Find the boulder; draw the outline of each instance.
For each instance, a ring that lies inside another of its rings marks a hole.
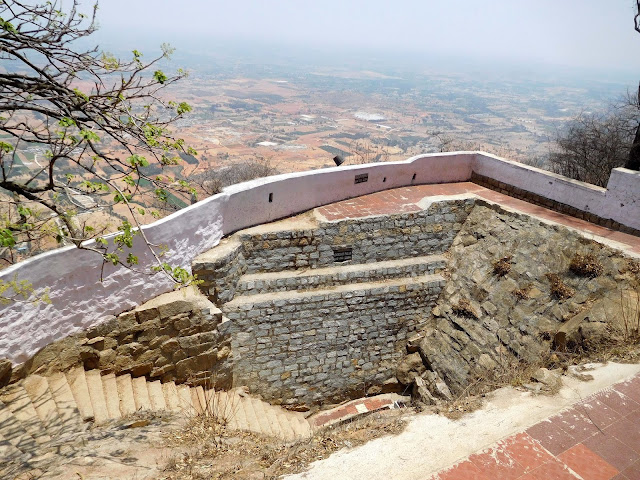
[[[532,374],[531,378],[537,382],[543,384],[543,390],[554,391],[558,389],[562,386],[562,380],[560,375],[545,368],[540,368]]]
[[[396,370],[396,377],[401,384],[408,385],[413,384],[414,379],[426,371],[426,368],[419,353],[413,353],[408,355],[401,361]]]

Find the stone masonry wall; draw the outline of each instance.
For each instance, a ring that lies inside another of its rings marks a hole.
[[[393,378],[397,360],[403,356],[406,342],[411,333],[422,328],[430,314],[430,305],[435,301],[445,281],[440,277],[421,284],[419,276],[415,282],[352,291],[350,284],[330,290],[303,293],[291,292],[285,298],[267,294],[259,303],[230,303],[225,306],[226,315],[230,318],[234,359],[234,385],[249,385],[252,391],[276,403],[310,405],[342,400],[353,395],[363,395],[370,385],[381,385],[387,380]]]
[[[316,229],[293,230],[255,234],[240,232],[239,237],[243,245],[247,268],[247,273],[270,272],[300,268],[315,268],[334,265],[334,248],[353,247],[351,264],[367,263],[439,253],[443,253],[451,244],[473,205],[473,199],[435,203],[428,209],[421,212],[345,220],[334,222],[321,222]]]
[[[352,247],[352,259],[340,264],[360,264],[443,253],[448,249],[474,205],[474,199],[462,200],[436,202],[421,212],[345,220],[336,222],[321,222],[314,228],[278,230],[255,232],[248,230],[238,232],[222,242],[220,246],[196,258],[193,264],[193,271],[202,282],[201,289],[211,300],[220,305],[233,299],[238,288],[237,281],[243,273],[274,272],[286,270],[327,267],[336,265],[333,249]]]
[[[32,373],[48,374],[53,371],[64,371],[76,365],[82,365],[87,369],[97,368],[119,374],[129,373],[134,377],[142,376],[167,381],[198,383],[208,379],[214,369],[218,386],[231,386],[230,363],[230,338],[224,327],[222,313],[202,295],[189,290],[165,294],[129,312],[107,318],[98,326],[71,335],[44,348],[14,372],[14,378],[20,378]]]

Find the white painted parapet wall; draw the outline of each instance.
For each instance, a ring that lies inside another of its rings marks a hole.
[[[216,245],[223,236],[243,228],[272,221],[311,209],[318,206],[387,189],[418,184],[462,182],[470,180],[473,172],[620,223],[635,229],[640,229],[640,173],[624,169],[614,169],[607,189],[596,187],[515,162],[478,152],[457,152],[417,156],[401,162],[348,166],[274,176],[232,186],[217,194],[143,228],[151,243],[168,245],[168,252],[163,260],[189,269],[194,257]],[[38,292],[48,288],[51,304],[19,302],[0,307],[0,357],[7,357],[17,364],[25,361],[48,343],[99,323],[105,316],[118,314],[170,290],[173,284],[160,274],[152,275],[106,265],[100,282],[102,263],[99,255],[73,247],[66,247],[36,256],[0,272],[0,279],[7,281],[14,279],[29,281]],[[138,241],[134,245],[132,253],[139,256],[141,266],[153,264],[145,243]],[[355,184],[355,176],[367,174],[367,181]]]

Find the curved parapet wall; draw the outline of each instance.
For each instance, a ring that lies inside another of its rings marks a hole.
[[[292,215],[322,205],[383,190],[416,184],[445,183],[467,181],[475,174],[518,188],[605,219],[610,219],[634,230],[640,230],[640,173],[616,168],[606,190],[523,165],[478,152],[457,152],[417,156],[401,162],[361,165],[274,176],[229,187],[222,193],[209,198],[143,228],[150,243],[166,245],[169,249],[163,260],[189,269],[195,256],[216,246],[223,236],[241,229]],[[142,270],[154,260],[143,242],[138,240],[131,252],[140,257],[140,270],[134,271],[108,266],[102,271],[101,258],[95,254],[70,247],[44,253],[0,272],[0,279],[6,281],[14,278],[30,282],[37,292],[48,288],[51,304],[16,302],[2,307],[0,311],[0,357],[7,357],[17,363],[23,362],[44,346],[76,331],[96,325],[106,317],[132,308],[171,289],[172,283],[161,275],[147,275]]]

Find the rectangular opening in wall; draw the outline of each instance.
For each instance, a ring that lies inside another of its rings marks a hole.
[[[365,174],[361,174],[355,175],[355,184],[364,183],[368,181],[368,175],[366,172]]]
[[[352,247],[340,247],[338,248],[334,248],[333,250],[334,262],[346,262],[352,260],[352,255],[353,251]]]

